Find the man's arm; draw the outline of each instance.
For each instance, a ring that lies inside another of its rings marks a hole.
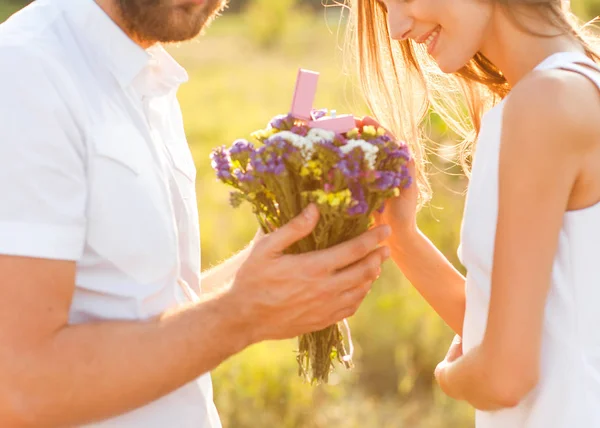
[[[67,325],[69,308],[74,286],[75,262],[0,256],[0,267],[3,283],[0,289],[0,379],[0,425],[13,427],[28,426],[59,426],[83,423],[116,415],[146,404],[172,391],[211,369],[249,344],[252,336],[241,309],[235,310],[236,300],[227,294],[217,295],[195,306],[188,306],[146,322],[106,322],[73,326]]]
[[[208,371],[245,346],[266,339],[290,338],[304,332],[318,330],[353,314],[376,276],[384,254],[377,246],[384,238],[382,229],[372,231],[356,240],[325,252],[295,256],[283,255],[284,249],[313,230],[318,218],[315,208],[256,243],[228,291],[151,320],[135,322],[100,322],[75,326],[67,324],[75,287],[76,265],[86,245],[88,181],[85,159],[85,118],[76,118],[80,100],[60,64],[43,52],[0,44],[0,91],[0,199],[0,427],[72,426],[112,417],[151,402]]]
[[[247,247],[230,258],[219,264],[203,272],[201,276],[201,287],[203,293],[208,293],[217,292],[231,286],[233,280],[237,272],[249,256],[252,248],[261,236],[265,235],[259,231],[255,237]]]
[[[284,249],[313,230],[318,218],[314,205],[308,210],[309,216],[301,216],[260,241],[252,250],[230,289],[200,302],[145,322],[103,322],[72,326],[67,323],[74,288],[75,262],[8,256],[0,256],[0,275],[3,279],[0,298],[0,426],[24,427],[76,425],[115,416],[148,403],[172,391],[208,371],[249,344],[263,340],[290,338],[302,333],[321,329],[353,314],[378,275],[381,263],[389,254],[386,248],[377,246],[390,234],[386,227],[372,230],[358,238],[328,250],[294,256],[283,254]]]

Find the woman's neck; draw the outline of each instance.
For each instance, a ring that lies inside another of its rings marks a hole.
[[[584,52],[582,45],[570,35],[563,34],[552,37],[542,37],[526,32],[525,28],[530,29],[532,33],[547,34],[558,34],[559,30],[546,23],[541,23],[539,17],[522,17],[523,28],[519,27],[511,17],[507,16],[503,9],[498,8],[495,12],[491,22],[488,35],[481,51],[504,75],[512,87],[538,64],[552,54],[559,52],[574,51]]]

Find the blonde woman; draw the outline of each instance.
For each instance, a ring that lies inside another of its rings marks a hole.
[[[559,428],[600,427],[600,155],[600,76],[596,39],[579,26],[562,0],[354,0],[352,6],[361,81],[369,104],[378,120],[412,145],[419,186],[389,204],[380,220],[392,226],[391,246],[393,259],[420,293],[464,341],[456,340],[435,374],[440,385],[449,396],[470,402],[477,410],[477,428]],[[464,215],[459,256],[468,272],[464,279],[416,227],[416,211],[428,195],[418,125],[430,105],[463,137],[462,158],[471,176]]]

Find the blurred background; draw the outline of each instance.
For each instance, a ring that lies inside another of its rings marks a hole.
[[[208,156],[215,146],[227,144],[264,126],[273,115],[288,112],[298,67],[321,72],[316,106],[359,115],[368,114],[355,81],[343,71],[344,16],[340,7],[324,7],[319,0],[232,0],[229,9],[197,41],[169,47],[170,52],[189,71],[190,81],[179,92],[188,138],[198,171],[197,187],[202,239],[203,267],[208,268],[243,248],[252,239],[257,227],[251,212],[244,208],[233,210],[228,203],[228,189],[215,180]],[[357,315],[350,320],[355,348],[355,368],[350,371],[338,369],[327,386],[315,387],[306,384],[298,377],[294,341],[258,344],[230,359],[214,373],[215,397],[225,428],[277,427],[282,428],[404,428],[473,427],[473,413],[469,407],[445,398],[436,386],[432,373],[436,365],[444,356],[452,337],[451,331],[422,300],[390,262]],[[419,226],[461,271],[456,255],[466,180],[453,162],[453,147],[447,139],[444,124],[432,116],[428,126],[432,140],[430,173],[434,188],[434,199],[419,215]],[[588,20],[600,13],[600,0],[573,0],[572,8],[583,19]],[[0,22],[30,1],[0,0]]]

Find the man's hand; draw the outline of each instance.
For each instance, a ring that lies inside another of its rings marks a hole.
[[[238,272],[228,296],[241,316],[246,318],[251,326],[254,341],[289,338],[308,332],[322,329],[354,314],[371,287],[372,282],[379,276],[381,263],[389,256],[389,248],[379,246],[390,234],[389,226],[375,228],[354,239],[329,249],[296,255],[285,255],[284,250],[297,241],[310,234],[316,225],[319,217],[316,207],[311,205],[300,215],[276,231],[259,240]]]

